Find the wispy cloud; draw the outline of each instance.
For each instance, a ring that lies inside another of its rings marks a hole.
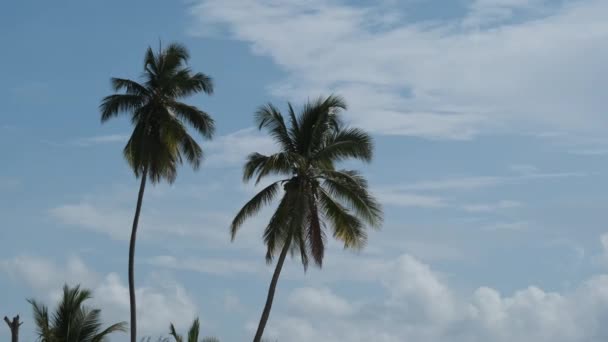
[[[79,138],[63,141],[57,141],[45,139],[41,140],[42,143],[52,146],[57,147],[90,147],[100,145],[112,144],[119,143],[124,143],[128,141],[129,135],[125,134],[111,134],[107,135],[102,135]]]
[[[101,144],[116,143],[123,143],[127,141],[129,137],[127,134],[112,134],[106,135],[96,136],[78,139],[71,142],[75,145],[84,147],[89,146]]]
[[[463,210],[470,212],[475,212],[479,213],[484,212],[492,212],[504,209],[508,209],[520,207],[522,203],[516,201],[504,200],[494,203],[490,203],[468,204],[463,206]]]
[[[530,222],[524,221],[516,221],[514,222],[501,222],[489,224],[482,227],[482,230],[491,231],[521,231],[529,229],[531,226]]]
[[[604,89],[608,87],[605,60],[608,26],[603,15],[608,9],[608,3],[601,0],[554,2],[535,0],[473,0],[462,16],[445,21],[421,22],[394,22],[396,6],[384,2],[368,7],[335,1],[277,2],[258,0],[198,0],[191,10],[203,29],[191,31],[206,33],[209,27],[222,30],[232,38],[248,43],[254,53],[270,57],[288,76],[271,88],[272,94],[298,101],[323,92],[336,91],[345,96],[351,105],[349,112],[355,122],[377,133],[411,135],[437,139],[468,139],[480,133],[557,131],[576,137],[603,136],[608,123],[604,110]],[[521,14],[518,21],[512,20],[512,14]],[[479,23],[480,18],[491,22]]]
[[[245,162],[247,156],[251,153],[256,152],[264,154],[269,154],[277,151],[277,147],[269,136],[264,134],[253,128],[246,128],[218,137],[205,145],[209,155],[205,165],[218,167],[239,165]]]
[[[239,274],[247,274],[263,272],[264,270],[263,265],[256,261],[240,259],[214,258],[193,258],[179,259],[173,256],[163,255],[165,256],[158,256],[148,259],[147,263],[154,266],[178,270],[186,270],[201,273],[212,274],[218,276],[225,276]]]
[[[429,196],[403,192],[380,188],[374,191],[375,194],[379,199],[384,204],[402,207],[432,208],[438,208],[446,205],[444,201],[441,197],[433,196]]]
[[[589,174],[585,172],[540,172],[532,166],[527,165],[525,166],[520,165],[516,167],[517,175],[499,176],[479,176],[461,177],[422,181],[406,184],[397,185],[394,188],[404,191],[467,191],[509,184],[515,184],[533,181],[556,179],[576,177],[583,177]]]

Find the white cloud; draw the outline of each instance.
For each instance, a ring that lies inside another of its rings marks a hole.
[[[301,289],[294,290],[290,296],[288,312],[275,313],[269,323],[267,336],[281,340],[288,339],[293,342],[316,341],[334,342],[341,341],[383,341],[387,342],[412,341],[436,342],[449,340],[455,342],[480,342],[484,341],[503,342],[513,341],[526,342],[592,342],[604,340],[608,334],[604,321],[608,315],[608,275],[593,276],[571,291],[561,293],[546,291],[533,285],[517,291],[510,295],[505,295],[490,287],[480,287],[465,296],[449,286],[445,279],[427,265],[408,255],[404,255],[385,262],[376,276],[384,287],[383,291],[375,290],[373,299],[357,298],[358,305],[352,306],[353,299],[337,295],[327,288],[307,288],[304,296]],[[319,317],[325,310],[332,311],[333,303],[342,303],[349,308],[347,315],[326,315]],[[353,272],[366,272],[365,268],[359,271],[353,268]],[[307,308],[293,311],[292,307]],[[377,300],[380,295],[385,300]]]
[[[378,133],[416,135],[430,138],[465,139],[479,133],[506,132],[535,132],[556,131],[580,137],[603,136],[608,121],[604,115],[604,96],[601,90],[608,86],[605,59],[608,49],[603,42],[608,38],[608,26],[603,15],[608,11],[608,3],[602,0],[583,0],[566,2],[562,5],[544,5],[544,1],[474,1],[467,13],[459,18],[442,22],[395,22],[395,16],[387,15],[396,8],[382,3],[373,8],[349,5],[341,1],[294,1],[242,0],[229,2],[218,0],[200,0],[192,8],[192,13],[200,22],[199,32],[222,26],[232,38],[249,43],[254,53],[269,57],[288,74],[285,80],[271,88],[274,94],[299,101],[323,92],[336,91],[344,95],[351,105],[350,113],[356,123]],[[489,17],[497,24],[470,29],[471,18]],[[518,21],[510,20],[512,11],[525,11]],[[508,11],[506,16],[495,11]]]
[[[203,258],[196,258],[178,259],[172,256],[157,256],[149,259],[147,262],[152,265],[172,269],[186,270],[222,276],[246,273],[248,274],[264,272],[263,264],[260,264],[259,260],[255,261],[241,259]]]
[[[520,207],[522,205],[520,202],[508,200],[504,200],[494,203],[466,204],[468,205],[463,206],[463,210],[470,212],[492,212],[500,210]]]
[[[397,185],[390,187],[396,191],[467,191],[507,184],[519,184],[534,181],[576,177],[582,177],[588,174],[580,172],[539,172],[531,166],[518,165],[516,166],[511,166],[511,170],[515,171],[516,175],[502,176],[476,176],[447,178],[432,180],[427,180],[416,182]]]
[[[116,143],[126,143],[129,138],[129,136],[125,134],[111,134],[109,135],[94,136],[85,138],[78,139],[73,141],[73,144],[77,146],[87,147],[89,146],[101,144]]]
[[[347,301],[333,293],[329,288],[319,288],[321,289],[307,287],[309,288],[298,288],[293,291],[288,298],[288,302],[293,311],[304,313],[311,316],[327,315],[338,316],[347,316],[355,311],[354,307]]]
[[[10,259],[0,260],[0,271],[8,274],[14,281],[22,281],[29,287],[36,291],[36,295],[44,297],[38,299],[54,307],[54,302],[59,299],[61,287],[66,283],[72,286],[79,284],[93,291],[93,297],[92,304],[102,309],[102,317],[108,322],[129,321],[129,303],[128,288],[116,273],[110,273],[102,275],[92,270],[78,257],[69,258],[65,266],[58,264],[46,258],[27,256],[21,256]],[[179,325],[188,324],[196,315],[198,310],[188,292],[179,284],[165,276],[155,276],[141,282],[136,289],[136,294],[138,302],[138,325],[141,336],[147,335],[156,336],[167,332],[169,323],[173,322]]]
[[[10,259],[0,260],[0,270],[16,280],[23,280],[31,287],[36,290],[44,292],[48,290],[59,291],[61,287],[65,283],[72,284],[81,283],[85,286],[91,286],[99,280],[99,276],[96,273],[89,270],[82,260],[75,256],[68,258],[65,266],[59,266],[53,262],[47,259],[26,255],[22,255]]]
[[[483,230],[492,231],[520,231],[529,229],[531,225],[528,221],[516,221],[514,222],[499,222],[487,225],[482,227]]]
[[[227,166],[242,165],[245,161],[247,156],[251,153],[256,152],[264,154],[270,154],[278,150],[273,141],[269,136],[259,132],[254,128],[247,128],[217,138],[207,143],[206,148],[209,154],[205,164],[209,166]]]
[[[433,208],[435,208],[446,206],[442,198],[435,196],[429,196],[410,193],[387,189],[379,189],[373,192],[383,204],[403,207]]]
[[[244,308],[239,298],[239,297],[232,293],[228,292],[227,292],[224,297],[224,303],[223,301],[224,310],[227,312],[231,313],[238,312],[242,312]]]

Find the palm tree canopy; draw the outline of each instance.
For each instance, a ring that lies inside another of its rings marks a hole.
[[[182,163],[184,157],[195,169],[199,167],[203,154],[202,149],[197,142],[186,130],[186,125],[192,126],[203,138],[211,138],[214,132],[214,121],[206,112],[180,101],[185,97],[200,92],[213,94],[213,83],[210,77],[202,73],[194,73],[187,65],[189,54],[185,47],[174,43],[156,53],[149,47],[146,53],[144,63],[143,82],[139,83],[130,79],[112,78],[112,86],[116,94],[106,96],[100,105],[101,121],[104,122],[121,114],[128,113],[134,126],[134,130],[124,149],[124,155],[138,178],[146,167],[153,183],[165,179],[170,182],[175,181],[177,165]]]
[[[341,97],[334,95],[305,104],[299,114],[289,103],[287,119],[272,103],[259,108],[254,117],[260,130],[265,128],[281,149],[270,156],[254,152],[249,155],[243,170],[243,181],[255,180],[256,184],[268,176],[277,176],[283,179],[272,183],[260,191],[238,212],[231,225],[232,239],[245,221],[282,194],[279,204],[264,232],[264,240],[267,246],[266,258],[269,263],[285,243],[290,243],[292,255],[298,251],[306,270],[310,255],[318,266],[322,265],[326,238],[325,229],[328,225],[334,237],[343,242],[345,248],[362,248],[367,240],[366,227],[379,228],[382,222],[382,209],[376,199],[370,194],[366,180],[357,171],[335,169],[338,162],[354,159],[370,163],[373,155],[373,142],[371,136],[361,129],[348,127],[342,122],[341,113],[347,106]]]
[[[63,288],[63,295],[61,300],[55,311],[51,314],[46,306],[39,303],[32,299],[28,300],[33,309],[34,319],[37,329],[38,340],[42,342],[102,342],[106,341],[109,334],[120,331],[126,331],[126,323],[124,322],[114,324],[103,330],[100,316],[101,312],[99,309],[91,309],[84,305],[84,302],[91,298],[91,292],[86,289],[82,289],[78,286],[71,288],[66,285]]]

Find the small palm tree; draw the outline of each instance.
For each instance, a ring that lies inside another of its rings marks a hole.
[[[244,182],[256,177],[256,184],[265,177],[273,175],[285,177],[269,185],[257,194],[238,212],[231,225],[232,240],[246,219],[252,216],[282,193],[282,197],[263,234],[267,248],[266,259],[269,264],[278,252],[279,256],[270,285],[266,302],[254,340],[260,342],[269,316],[278,279],[287,254],[290,250],[292,255],[299,252],[305,271],[310,257],[321,268],[325,249],[326,229],[328,225],[334,237],[343,242],[345,248],[362,248],[366,241],[366,226],[380,227],[382,220],[381,206],[369,192],[366,180],[356,171],[335,169],[335,163],[350,159],[356,159],[368,162],[372,159],[373,149],[372,138],[361,129],[344,127],[339,111],[347,108],[341,97],[329,96],[305,105],[300,114],[296,114],[292,106],[288,104],[289,124],[285,123],[283,115],[271,104],[262,107],[256,112],[255,119],[260,129],[265,128],[280,147],[280,152],[268,156],[252,152],[244,167]]]
[[[177,333],[175,327],[171,322],[170,326],[170,335],[174,338],[175,342],[200,342],[199,341],[200,323],[197,317],[193,322],[191,326],[188,331],[187,340],[185,341],[182,336]],[[212,337],[206,337],[201,340],[201,342],[220,342],[218,338]]]
[[[104,98],[100,106],[102,123],[121,114],[128,113],[135,127],[123,151],[125,157],[137,177],[141,179],[130,239],[128,268],[130,307],[131,342],[136,342],[136,307],[134,277],[134,262],[136,235],[146,182],[148,178],[154,184],[164,179],[171,183],[175,180],[178,166],[184,157],[196,170],[201,163],[203,152],[196,140],[186,131],[186,124],[190,125],[204,138],[211,138],[214,131],[214,121],[208,114],[193,106],[180,102],[185,97],[200,92],[210,94],[214,91],[211,78],[201,73],[193,73],[186,65],[190,55],[184,46],[172,44],[165,49],[161,49],[156,55],[150,47],[146,53],[144,63],[144,83],[139,83],[128,79],[112,78],[112,85],[115,92],[124,91]]]
[[[86,289],[82,289],[78,286],[71,288],[66,285],[63,288],[63,296],[54,312],[50,315],[47,307],[30,298],[28,302],[32,305],[34,318],[37,329],[38,340],[42,342],[102,342],[107,341],[107,336],[115,332],[126,332],[127,322],[122,322],[114,324],[103,330],[100,316],[101,312],[99,309],[92,309],[84,305],[85,301],[91,298],[91,292]]]

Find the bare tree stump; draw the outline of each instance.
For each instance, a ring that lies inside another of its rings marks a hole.
[[[20,320],[19,315],[16,315],[12,320],[12,321],[7,317],[5,315],[4,320],[6,322],[10,329],[11,333],[11,342],[18,342],[19,338],[19,329],[20,327],[23,323],[18,320]]]

